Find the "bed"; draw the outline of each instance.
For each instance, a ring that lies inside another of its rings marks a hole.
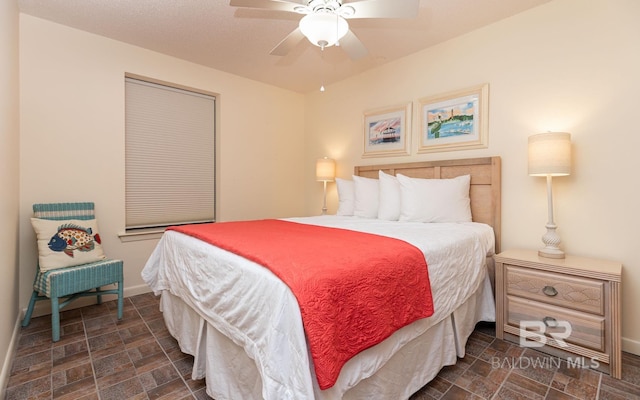
[[[268,269],[238,255],[176,231],[166,231],[143,269],[142,276],[156,294],[161,294],[161,308],[168,330],[177,340],[182,351],[194,356],[192,379],[206,378],[208,394],[217,399],[406,399],[436,376],[442,366],[455,364],[457,357],[463,357],[466,341],[478,321],[496,321],[492,285],[492,255],[499,251],[500,235],[500,157],[481,158],[354,167],[354,177],[377,178],[381,173],[426,179],[448,179],[470,175],[469,193],[472,222],[427,224],[416,222],[401,222],[345,216],[325,216],[284,219],[292,223],[350,230],[398,238],[420,249],[427,259],[434,309],[433,314],[402,327],[381,342],[358,353],[345,363],[331,386],[321,389],[318,383],[298,303],[288,286]]]

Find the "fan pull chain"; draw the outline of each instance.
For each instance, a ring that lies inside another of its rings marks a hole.
[[[324,92],[325,91],[324,82],[324,69],[323,71],[324,65],[324,48],[321,48],[321,61],[320,65],[321,69],[321,83],[320,92]]]

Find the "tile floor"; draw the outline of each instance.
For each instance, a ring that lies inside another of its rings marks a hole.
[[[98,399],[102,400],[143,399],[211,399],[205,392],[205,382],[190,380],[193,358],[181,352],[175,340],[169,335],[158,308],[158,300],[151,293],[125,298],[124,319],[117,322],[115,301],[62,312],[62,339],[56,343],[51,342],[50,320],[48,316],[31,319],[31,324],[21,330],[18,347],[5,393],[6,400],[45,399]],[[494,328],[492,324],[480,324],[467,343],[467,355],[454,366],[445,367],[434,380],[412,396],[410,400],[443,399],[547,399],[551,400],[600,399],[605,400],[640,399],[640,357],[623,353],[623,380],[617,380],[591,370],[571,368],[565,363],[532,350],[523,348],[495,339]]]

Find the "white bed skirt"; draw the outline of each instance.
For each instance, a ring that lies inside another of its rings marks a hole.
[[[327,390],[320,390],[314,375],[312,364],[310,373],[314,388],[315,400],[359,399],[406,399],[435,377],[443,366],[455,364],[456,358],[464,356],[466,342],[478,321],[495,321],[495,305],[489,277],[485,276],[484,282],[475,293],[449,316],[430,328],[423,334],[401,346],[390,359],[375,371],[363,369],[363,365],[377,365],[369,360],[379,353],[385,354],[396,349],[399,345],[395,334],[376,346],[362,352],[345,364],[335,385]],[[179,298],[168,291],[163,291],[160,305],[168,330],[177,340],[183,352],[194,356],[192,379],[206,378],[208,395],[218,400],[229,399],[262,399],[262,382],[256,364],[241,347],[219,332],[200,315]],[[417,322],[402,329],[415,329]],[[368,358],[369,362],[361,362]]]

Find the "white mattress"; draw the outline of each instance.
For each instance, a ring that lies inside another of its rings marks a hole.
[[[262,397],[268,399],[293,399],[314,398],[314,383],[310,374],[309,358],[297,302],[288,287],[265,268],[236,255],[180,233],[169,231],[164,234],[142,272],[142,277],[156,294],[167,291],[176,296],[201,316],[204,320],[236,345],[241,347],[254,362],[261,377]],[[374,374],[402,347],[448,316],[475,293],[486,278],[485,257],[493,251],[493,230],[487,225],[475,223],[435,224],[396,222],[332,216],[288,219],[297,222],[344,228],[395,237],[407,241],[422,250],[427,261],[432,288],[435,312],[433,316],[419,321],[399,331],[367,357],[360,357],[356,366],[349,362],[332,390],[336,397],[363,379]]]

